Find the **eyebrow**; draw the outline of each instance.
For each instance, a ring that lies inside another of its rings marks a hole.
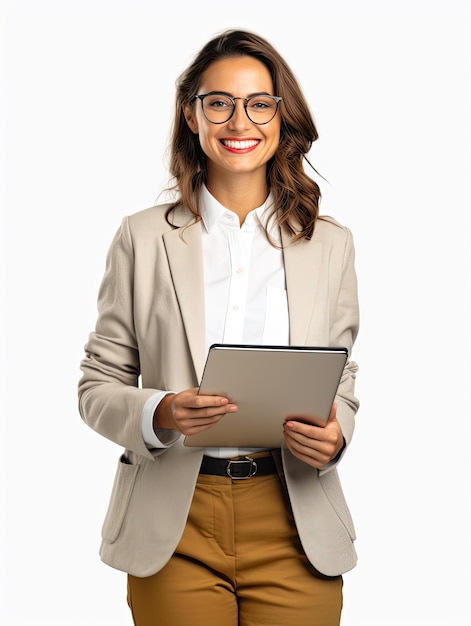
[[[216,94],[225,95],[234,98],[238,97],[239,96],[234,96],[232,93],[220,90],[215,90],[208,92],[207,96],[208,95],[218,95]],[[250,98],[263,95],[273,95],[268,92],[264,91],[259,91],[261,92],[255,92],[247,95],[246,98]]]

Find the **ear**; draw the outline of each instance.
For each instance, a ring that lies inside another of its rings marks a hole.
[[[189,127],[193,133],[198,134],[198,125],[195,114],[194,107],[187,104],[184,107],[183,112],[187,123]]]

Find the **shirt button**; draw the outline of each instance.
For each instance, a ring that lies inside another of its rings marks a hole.
[[[243,267],[238,267],[236,270],[236,274],[242,274],[244,270]]]
[[[239,310],[239,306],[237,305],[235,305],[231,308],[233,308],[233,311],[237,311]]]

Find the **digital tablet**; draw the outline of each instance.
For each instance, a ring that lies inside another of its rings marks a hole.
[[[287,416],[296,416],[301,420],[323,425],[327,421],[348,356],[347,348],[327,347],[260,346],[215,344],[209,350],[199,390],[200,395],[219,395],[227,397],[238,406],[238,412],[225,415],[215,426],[197,434],[185,437],[184,445],[191,447],[205,447],[280,448],[283,440],[283,423]]]

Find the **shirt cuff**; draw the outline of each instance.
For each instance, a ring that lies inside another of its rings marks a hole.
[[[149,398],[145,404],[142,412],[141,425],[142,436],[146,444],[149,449],[156,448],[165,448],[174,444],[180,437],[181,433],[177,430],[165,429],[158,429],[156,432],[153,427],[153,421],[155,410],[163,398],[167,395],[174,392],[168,391],[165,391],[156,393]]]

